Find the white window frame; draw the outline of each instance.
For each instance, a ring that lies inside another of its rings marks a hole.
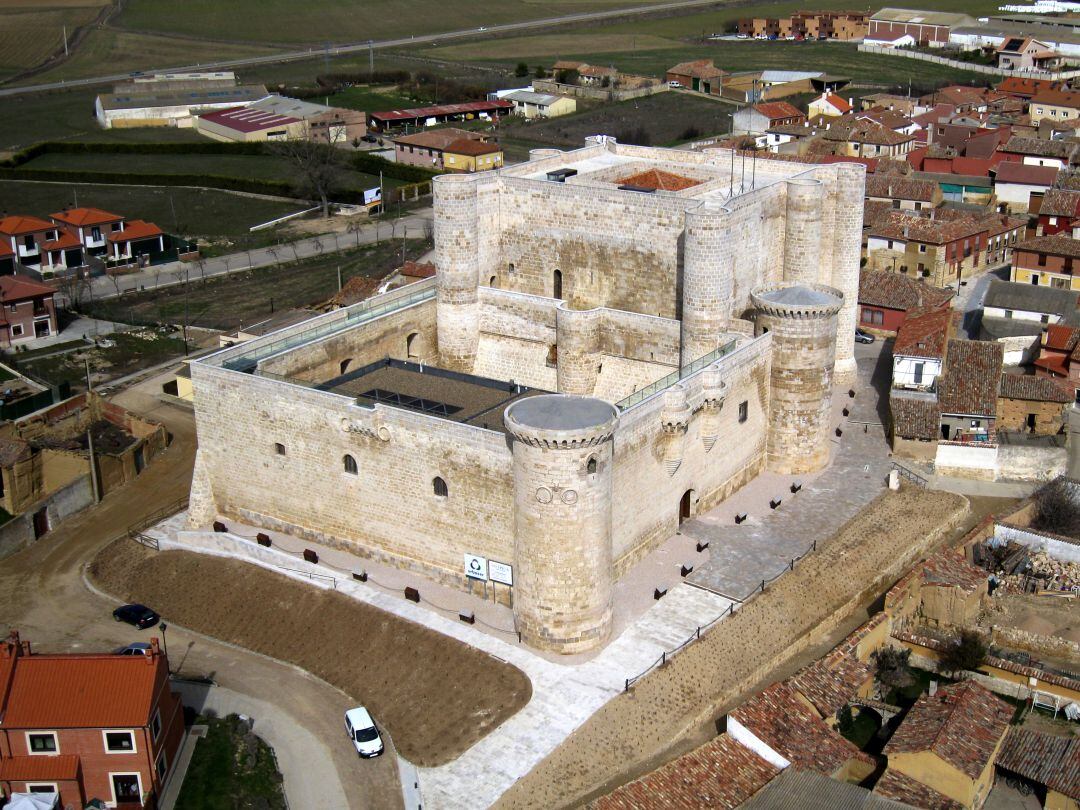
[[[59,794],[58,784],[54,782],[26,782],[24,783],[26,791],[30,793],[37,792],[49,792]],[[33,788],[47,788],[51,788],[51,791],[34,791]]]
[[[118,803],[115,791],[114,776],[136,776],[140,801],[145,793],[141,779],[141,773],[137,771],[122,771],[120,772],[108,772],[109,787],[112,795],[112,799],[111,803],[107,803],[108,807],[116,808]]]
[[[102,729],[103,746],[106,753],[111,754],[129,755],[138,753],[138,749],[136,735],[134,729]],[[109,734],[121,734],[125,733],[129,735],[132,743],[132,748],[124,750],[113,750],[109,748],[108,737]]]
[[[23,337],[25,332],[23,324],[11,324],[11,333],[12,337]]]
[[[163,747],[155,761],[155,773],[160,781],[164,781],[168,774],[168,761],[165,748]]]
[[[160,707],[157,707],[150,721],[150,728],[152,740],[156,743],[160,738],[162,730],[161,716]]]
[[[28,755],[35,756],[56,756],[60,754],[60,749],[58,735],[56,731],[33,730],[35,731],[25,731],[25,738],[26,748]],[[30,738],[35,736],[52,736],[54,744],[54,751],[34,751],[31,744]]]

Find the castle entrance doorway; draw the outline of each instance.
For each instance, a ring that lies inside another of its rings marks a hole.
[[[688,489],[683,495],[680,501],[679,510],[679,526],[691,517],[694,503],[694,490]]]

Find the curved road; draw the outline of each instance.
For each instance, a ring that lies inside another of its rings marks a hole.
[[[543,19],[494,25],[478,29],[474,28],[386,40],[347,44],[318,50],[310,49],[259,56],[173,67],[159,67],[146,70],[178,72],[228,69],[258,65],[280,63],[363,52],[373,48],[379,50],[473,38],[482,38],[505,33],[547,28],[570,24],[692,8],[725,5],[715,0],[675,0],[675,1],[632,8],[578,13]],[[82,87],[121,81],[129,78],[132,73],[118,73],[104,76],[0,89],[0,97],[49,90]]]
[[[196,439],[191,412],[161,402],[149,392],[160,389],[161,376],[116,397],[117,403],[165,424],[173,437],[172,445],[133,482],[63,524],[40,541],[0,563],[0,629],[16,629],[39,651],[101,652],[153,635],[111,621],[111,603],[85,588],[82,568],[101,548],[133,522],[186,495],[190,482]],[[404,807],[392,741],[387,739],[387,756],[361,762],[347,741],[341,719],[351,700],[342,692],[296,668],[170,625],[167,640],[172,670],[211,678],[225,689],[244,697],[257,724],[271,725],[268,736],[291,735],[282,754],[290,761],[280,762],[291,807],[338,810],[344,795],[349,810]],[[260,718],[257,708],[271,702],[278,711]],[[337,780],[321,787],[310,780],[321,777]]]

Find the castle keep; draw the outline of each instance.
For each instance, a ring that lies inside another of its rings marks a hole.
[[[434,180],[436,277],[218,352],[191,364],[199,442],[189,517],[193,527],[207,527],[221,515],[349,551],[465,588],[464,559],[478,557],[511,567],[515,621],[524,641],[537,648],[570,653],[597,648],[611,635],[613,586],[629,567],[672,535],[682,520],[716,505],[764,469],[807,473],[828,463],[828,417],[832,386],[852,379],[864,170],[859,164],[753,163],[722,149],[701,153],[621,145],[599,136],[577,151],[535,150],[530,162],[483,175],[443,175]]]

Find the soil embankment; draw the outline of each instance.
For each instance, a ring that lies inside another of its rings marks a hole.
[[[452,760],[528,703],[533,689],[527,676],[515,667],[429,629],[331,591],[323,591],[243,562],[179,551],[154,552],[126,538],[115,541],[100,552],[87,571],[101,589],[130,601],[148,604],[182,626],[298,666],[337,687],[367,707],[388,730],[400,754],[418,766],[436,766]],[[266,696],[273,700],[288,696]]]

